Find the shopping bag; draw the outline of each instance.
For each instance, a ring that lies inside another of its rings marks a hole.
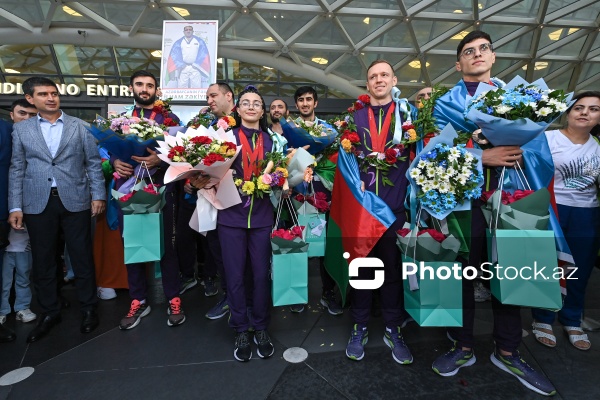
[[[163,228],[163,222],[162,213],[135,214],[127,214],[123,216],[123,231],[124,253],[124,260],[125,264],[157,261],[161,259],[164,253]]]
[[[493,263],[492,275],[490,283],[492,293],[501,303],[520,306],[556,310],[562,309],[562,299],[559,281],[554,232],[550,230],[523,230],[499,229],[487,231],[489,260]],[[535,274],[535,268],[543,273]]]
[[[308,302],[308,255],[305,251],[300,253],[273,254],[272,265],[272,297],[274,306],[282,306],[296,304],[304,304]]]
[[[305,241],[310,244],[308,251],[308,257],[321,257],[325,255],[326,231],[326,218],[324,213],[319,213],[315,207],[305,202],[297,208],[298,214],[298,222],[300,226],[305,226]]]
[[[297,304],[304,304],[308,302],[308,250],[310,246],[305,240],[306,230],[304,226],[299,225],[297,216],[290,199],[282,196],[279,201],[274,227],[271,236],[272,258],[272,297],[274,306],[279,306]],[[291,229],[275,229],[279,224],[283,203],[286,204],[294,225]]]
[[[419,289],[415,289],[408,279],[403,279],[404,293],[404,305],[406,310],[417,323],[421,326],[427,326],[434,327],[438,326],[449,327],[459,327],[463,325],[462,294],[462,281],[451,276],[447,279],[439,279],[434,272],[433,276],[429,276],[429,272],[425,274],[424,279],[420,279],[420,270],[416,275],[416,281]],[[435,272],[444,265],[451,269],[455,262],[440,261],[442,262],[424,262],[424,265],[431,266]],[[413,263],[419,265],[419,262],[408,256],[402,254],[402,259],[403,263]]]

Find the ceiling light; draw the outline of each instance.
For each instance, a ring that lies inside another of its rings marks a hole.
[[[21,72],[14,69],[8,68],[6,68],[5,71],[5,73],[9,73],[18,74]]]
[[[263,68],[269,70],[273,70],[273,68],[272,67],[264,66],[263,67]]]
[[[147,5],[151,8],[154,9],[158,7],[158,5],[154,0],[150,0],[149,4]]]
[[[222,63],[223,61],[223,59],[221,58],[217,58],[217,63]]]
[[[461,40],[466,36],[467,36],[469,32],[465,31],[462,31],[457,34],[451,37],[452,40]]]
[[[99,75],[94,73],[90,73],[88,74],[84,74],[84,76],[90,76],[88,77],[84,77],[83,80],[90,81],[94,81],[98,80],[97,76]]]
[[[274,42],[274,39],[271,37],[267,37],[263,39],[264,41],[269,42]]]
[[[369,24],[370,23],[370,19],[371,18],[368,17],[364,18],[363,22],[366,24]]]
[[[539,70],[546,69],[548,66],[548,62],[535,62],[534,66],[534,70]],[[522,68],[523,70],[527,70],[528,69],[528,65],[524,65]]]
[[[162,56],[162,51],[160,50],[155,50],[150,53],[150,54],[155,57],[157,58],[161,58]]]
[[[276,3],[280,0],[266,0],[267,3]]]
[[[456,10],[454,10],[453,13],[455,13],[459,14],[463,13],[463,11],[458,9]]]
[[[480,3],[478,5],[478,9],[481,9],[479,10],[483,9],[484,6]]]
[[[313,57],[311,60],[312,62],[323,65],[328,63],[328,59],[321,57]]]
[[[191,15],[190,14],[190,13],[187,9],[178,7],[172,7],[175,12],[179,14],[179,15],[183,17]]]
[[[418,69],[421,68],[421,61],[417,60],[413,60],[415,61],[411,61],[408,65],[412,68]],[[430,63],[426,62],[426,67],[429,67],[430,65]]]
[[[81,17],[82,15],[76,11],[69,7],[65,5],[63,7],[63,11],[68,14],[72,16],[76,16]]]

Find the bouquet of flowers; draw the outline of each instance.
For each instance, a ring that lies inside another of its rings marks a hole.
[[[153,120],[142,118],[121,116],[117,116],[107,119],[97,115],[94,123],[87,127],[88,131],[98,140],[98,144],[116,157],[134,166],[138,164],[131,159],[132,156],[148,156],[147,148],[155,148],[159,146],[157,140],[163,140],[166,127],[157,123]]]
[[[252,179],[248,181],[238,178],[233,181],[241,194],[249,196],[256,194],[260,199],[265,194],[269,194],[278,189],[282,189],[287,190],[289,186],[287,180],[289,175],[288,168],[289,158],[278,152],[269,152],[261,162],[262,172],[260,176],[252,176]]]
[[[171,98],[163,100],[159,99],[155,101],[153,107],[152,112],[163,115],[163,126],[169,127],[178,126],[176,121],[169,117],[169,115],[172,111],[170,105]]]
[[[292,199],[296,202],[299,203],[296,207],[297,210],[306,202],[316,210],[314,213],[326,213],[330,208],[330,204],[327,200],[326,194],[322,192],[314,192],[313,194],[307,195],[298,194]],[[311,212],[305,212],[308,214]]]
[[[320,124],[308,123],[299,118],[295,120],[286,120],[283,116],[280,120],[284,135],[288,140],[289,146],[293,148],[299,148],[307,145],[311,146],[306,150],[313,155],[323,152],[328,147],[334,143],[338,134],[336,130],[327,124]]]
[[[549,211],[550,199],[550,192],[545,188],[536,191],[532,190],[516,190],[512,193],[500,189],[495,191],[489,191],[483,192],[481,198],[485,203],[481,209],[488,225],[495,228],[500,229],[537,230],[547,230],[550,217]]]
[[[415,228],[411,230],[409,223],[405,223],[404,227],[397,231],[397,243],[403,254],[410,257],[414,260],[421,261],[455,261],[460,245],[460,241],[451,235],[446,235],[435,229],[421,229]]]
[[[483,174],[478,168],[478,159],[466,150],[464,144],[453,147],[439,142],[429,151],[424,154],[419,155],[417,165],[410,169],[410,176],[415,182],[419,189],[417,197],[421,202],[422,206],[428,211],[432,211],[434,215],[450,211],[467,200],[475,199],[481,197],[481,191],[480,187],[483,182]]]
[[[161,210],[165,203],[165,197],[164,192],[166,187],[151,183],[149,184],[142,180],[135,185],[129,193],[122,193],[113,189],[111,191],[113,198],[117,200],[117,203],[121,209],[124,215],[137,214],[157,213]]]
[[[160,143],[158,158],[170,164],[165,174],[165,183],[188,178],[201,172],[211,177],[213,185],[222,179],[241,150],[241,146],[237,146],[235,138],[231,132],[225,132],[222,128],[216,129],[200,126],[198,130],[189,127],[186,132],[177,132],[177,136],[166,136],[165,141]]]
[[[195,116],[188,122],[186,126],[196,129],[200,126],[205,126],[207,129],[216,118],[214,114],[209,110],[211,108],[205,107]]]
[[[547,129],[552,122],[568,109],[573,93],[566,94],[561,90],[551,90],[542,79],[529,83],[517,76],[502,88],[498,88],[484,83],[479,84],[477,91],[465,109],[465,117],[475,123],[481,128],[483,136],[494,146],[507,145],[515,145],[522,146],[535,138]]]
[[[273,231],[271,235],[271,242],[273,253],[274,254],[303,253],[308,251],[308,245],[304,240],[305,227],[296,225],[290,229],[278,229]]]

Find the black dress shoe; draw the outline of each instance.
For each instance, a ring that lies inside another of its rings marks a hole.
[[[29,334],[27,338],[27,342],[30,343],[37,341],[47,335],[54,326],[62,321],[61,317],[60,315],[52,316],[47,315],[42,317],[38,322],[36,326]]]
[[[0,342],[10,342],[15,340],[16,339],[16,335],[13,331],[1,324],[0,325]]]
[[[88,310],[86,311],[82,311],[83,318],[82,319],[81,327],[80,329],[82,333],[89,333],[96,329],[99,324],[99,320],[97,312],[94,310]]]

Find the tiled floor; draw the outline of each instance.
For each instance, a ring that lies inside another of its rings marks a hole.
[[[273,359],[261,360],[255,355],[249,363],[235,362],[232,355],[233,335],[225,319],[209,321],[203,315],[219,298],[206,298],[200,285],[182,296],[182,303],[188,319],[183,326],[172,328],[167,326],[166,304],[159,285],[155,287],[151,302],[153,311],[132,331],[120,331],[117,327],[119,320],[128,309],[129,299],[126,291],[118,291],[118,298],[100,303],[101,326],[89,336],[79,333],[80,319],[73,286],[62,289],[74,305],[63,313],[63,322],[41,341],[28,345],[24,340],[34,323],[24,325],[10,317],[7,325],[17,331],[18,341],[0,345],[0,375],[19,367],[30,366],[36,369],[31,377],[12,386],[0,387],[0,399],[197,399],[384,399],[398,398],[425,399],[525,399],[542,397],[522,387],[516,379],[494,367],[488,358],[493,348],[490,333],[492,329],[490,303],[481,304],[476,315],[476,364],[449,378],[439,377],[431,371],[431,362],[450,346],[443,329],[421,328],[411,323],[403,332],[415,358],[413,365],[402,366],[395,363],[382,339],[383,329],[381,318],[372,318],[365,358],[361,363],[348,360],[343,353],[351,324],[348,311],[342,316],[331,316],[318,305],[320,286],[317,263],[313,261],[310,267],[310,304],[302,314],[293,314],[283,307],[273,308],[270,332],[277,348]],[[600,395],[597,378],[600,361],[600,333],[591,333],[592,349],[586,353],[574,349],[556,327],[558,346],[554,349],[548,349],[536,343],[530,334],[524,337],[520,352],[529,363],[545,372],[558,389],[557,399],[599,399]],[[588,316],[600,321],[600,272],[595,270],[588,293]],[[308,351],[309,357],[302,364],[290,364],[282,359],[283,350],[298,345]],[[528,310],[523,310],[524,327],[528,329],[531,318]]]

